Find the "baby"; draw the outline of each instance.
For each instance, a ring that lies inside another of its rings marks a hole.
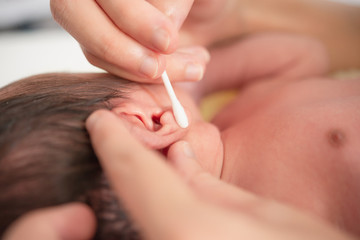
[[[327,71],[327,56],[321,46],[312,41],[290,36],[274,36],[259,36],[225,47],[226,51],[216,51],[212,53],[214,61],[210,65],[206,76],[208,81],[203,83],[205,91],[236,86],[241,88],[237,97],[213,119],[213,123],[219,127],[224,148],[224,157],[221,172],[221,179],[263,196],[294,205],[324,218],[338,226],[360,236],[360,227],[358,223],[360,219],[360,142],[360,79],[336,80],[322,76]],[[221,78],[225,81],[214,81]]]
[[[238,96],[209,123],[202,119],[193,96],[179,88],[174,89],[189,118],[190,125],[186,130],[178,127],[171,110],[171,103],[163,86],[131,83],[105,74],[50,74],[31,77],[12,84],[0,90],[0,188],[3,193],[0,198],[1,232],[17,217],[32,209],[74,201],[83,201],[93,207],[99,222],[97,239],[135,239],[139,237],[130,226],[108,185],[90,145],[84,126],[85,119],[93,111],[100,108],[109,108],[120,118],[133,135],[149,147],[166,153],[176,141],[185,140],[191,143],[201,167],[225,181],[263,196],[303,209],[321,217],[342,229],[360,236],[360,228],[357,224],[360,220],[360,158],[360,80],[335,80],[323,77],[327,70],[327,57],[322,46],[312,39],[291,35],[267,34],[252,36],[214,50],[204,80],[195,88],[200,96],[219,90],[230,88],[239,88]]]

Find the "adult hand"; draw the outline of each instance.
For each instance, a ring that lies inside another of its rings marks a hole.
[[[168,154],[169,158],[168,162],[158,154],[144,147],[130,135],[122,124],[121,120],[110,112],[103,110],[99,110],[90,116],[86,123],[93,145],[105,172],[115,191],[137,224],[146,239],[217,239],[348,239],[352,239],[345,234],[333,229],[321,221],[279,204],[259,198],[249,193],[227,184],[213,177],[202,170],[195,160],[187,143],[183,142],[176,143]],[[178,170],[178,174],[170,167],[169,161]]]
[[[76,240],[91,239],[96,230],[95,218],[91,210],[86,205],[78,203],[72,203],[65,205],[37,210],[28,213],[20,218],[12,224],[4,235],[2,240],[37,240],[41,239],[52,240]]]
[[[55,20],[79,42],[85,55],[90,63],[119,76],[142,82],[156,82],[166,67],[172,81],[193,81],[200,80],[209,57],[207,50],[202,47],[194,46],[178,49],[178,32],[192,5],[193,0],[152,0],[148,1],[140,0],[119,0],[115,1],[107,0],[84,0],[80,1],[66,0],[50,0],[51,8]],[[176,53],[166,56],[162,54],[174,53],[176,49]]]

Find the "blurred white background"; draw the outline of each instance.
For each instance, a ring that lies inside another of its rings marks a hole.
[[[101,70],[89,64],[83,55],[77,42],[66,32],[59,27],[52,19],[49,6],[49,0],[0,0],[0,87],[1,87],[11,82],[30,75],[48,72],[96,72]],[[360,0],[330,0],[344,3],[360,5]]]
[[[49,4],[49,0],[0,0],[0,87],[18,79],[35,74],[49,72],[96,72],[101,70],[88,63],[75,39],[53,21],[50,11]]]

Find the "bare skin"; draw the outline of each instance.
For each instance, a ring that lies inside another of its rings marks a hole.
[[[296,35],[272,34],[263,34],[250,37],[212,51],[212,58],[204,80],[198,84],[197,93],[202,94],[229,88],[239,88],[238,96],[214,118],[211,125],[202,119],[191,95],[177,89],[177,94],[190,119],[190,127],[184,130],[178,127],[171,113],[171,104],[163,87],[155,85],[138,85],[129,94],[129,99],[122,102],[114,111],[124,122],[132,134],[149,147],[171,153],[177,141],[187,141],[193,148],[198,162],[203,169],[218,178],[263,197],[291,205],[321,217],[342,229],[360,235],[360,230],[357,224],[360,219],[360,214],[357,204],[360,200],[360,165],[358,161],[360,140],[359,130],[360,110],[360,84],[359,80],[336,80],[324,77],[328,69],[328,59],[325,48],[315,40]],[[158,115],[160,126],[154,128],[152,115]],[[187,170],[180,167],[179,171],[186,174]]]
[[[324,77],[328,69],[327,55],[321,44],[308,38],[290,35],[267,34],[254,36],[213,51],[209,69],[203,82],[197,86],[204,90],[201,94],[228,88],[239,88],[239,93],[235,100],[216,116],[212,125],[202,119],[191,95],[177,88],[177,94],[188,114],[190,121],[190,128],[180,129],[171,113],[171,104],[163,87],[158,85],[135,85],[126,99],[122,99],[113,110],[114,114],[104,111],[96,112],[86,123],[96,151],[113,187],[143,232],[146,239],[233,239],[237,238],[260,239],[350,239],[343,231],[359,236],[360,230],[357,224],[360,219],[358,204],[360,200],[359,130],[360,79],[340,81]],[[25,221],[20,221],[11,228],[7,239],[19,239],[12,236],[22,236],[28,233],[32,222],[25,214]],[[165,151],[166,160],[152,151],[141,146],[132,136],[154,149]],[[309,213],[322,218],[334,228],[314,217],[308,218]],[[186,145],[191,145],[194,153],[184,150]],[[94,228],[83,229],[90,235]],[[282,206],[287,204],[303,212]],[[174,169],[183,177],[175,174]]]
[[[171,1],[161,0],[114,1],[92,0],[75,1],[69,0],[51,0],[50,4],[54,19],[79,42],[86,57],[90,63],[114,74],[140,82],[160,83],[159,77],[166,68],[172,81],[196,81],[202,78],[206,64],[207,52],[204,46],[208,47],[226,41],[255,33],[273,31],[297,33],[315,37],[325,45],[330,57],[331,69],[336,70],[360,67],[360,44],[360,7],[349,6],[324,0],[262,0],[258,1],[248,0],[175,0]]]
[[[273,31],[300,34],[314,37],[323,43],[329,55],[330,63],[330,67],[331,71],[360,68],[360,58],[358,53],[360,49],[360,7],[333,2],[325,0],[298,0],[294,1],[280,0],[252,1],[254,0],[230,1],[203,0],[194,2],[194,6],[185,22],[180,35],[185,42],[191,43],[195,42],[209,46],[227,40],[255,33],[274,32]]]
[[[239,69],[239,65],[215,62],[210,63],[210,70],[212,64],[217,65],[215,71],[222,69],[229,80],[238,76],[238,81],[224,81],[211,86],[212,72],[208,71],[208,89],[241,86],[237,97],[213,119],[213,123],[220,128],[224,149],[224,158],[221,179],[260,195],[296,206],[314,213],[338,225],[359,235],[360,231],[358,224],[360,217],[360,211],[356,204],[360,201],[360,166],[359,162],[360,128],[360,79],[338,80],[319,76],[327,70],[326,56],[320,46],[312,45],[303,41],[308,51],[298,51],[302,46],[291,37],[259,36],[228,47],[227,56],[230,62],[238,58],[246,59],[247,69],[233,70],[231,68]],[[282,46],[287,55],[293,54],[293,58],[284,61],[283,56],[276,46]],[[262,76],[266,71],[271,77]],[[225,53],[213,51],[213,55]],[[269,41],[272,47],[266,51],[268,45]],[[234,76],[227,75],[228,71]]]
[[[358,234],[360,230],[358,224],[360,213],[357,205],[360,200],[360,188],[359,179],[360,167],[359,160],[360,152],[359,148],[360,140],[359,131],[360,84],[359,80],[339,81],[328,79],[314,79],[277,86],[276,90],[272,89],[266,94],[257,92],[253,92],[245,97],[241,95],[215,119],[214,123],[223,128],[221,133],[224,146],[225,157],[221,179],[260,195],[266,197],[291,204],[314,213]],[[250,104],[250,99],[255,97],[262,98],[261,102]],[[243,110],[248,114],[234,114],[234,112]],[[254,87],[246,90],[253,91]],[[228,127],[224,127],[226,121]]]

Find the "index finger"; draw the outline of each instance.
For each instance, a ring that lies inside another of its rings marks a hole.
[[[94,149],[109,180],[114,190],[134,219],[145,232],[152,233],[155,231],[167,231],[179,225],[173,222],[179,220],[179,215],[184,216],[190,204],[194,202],[194,197],[191,191],[175,172],[171,169],[160,155],[146,148],[133,138],[116,115],[106,110],[98,110],[89,117],[86,123]]]
[[[154,79],[159,78],[165,67],[165,59],[157,53],[143,46],[125,33],[121,31],[98,5],[95,1],[81,0],[83,1],[61,0],[53,0],[50,2],[54,18],[80,43],[85,50],[85,55],[90,63],[120,76],[122,76],[127,73],[125,77],[142,81],[149,78]]]

